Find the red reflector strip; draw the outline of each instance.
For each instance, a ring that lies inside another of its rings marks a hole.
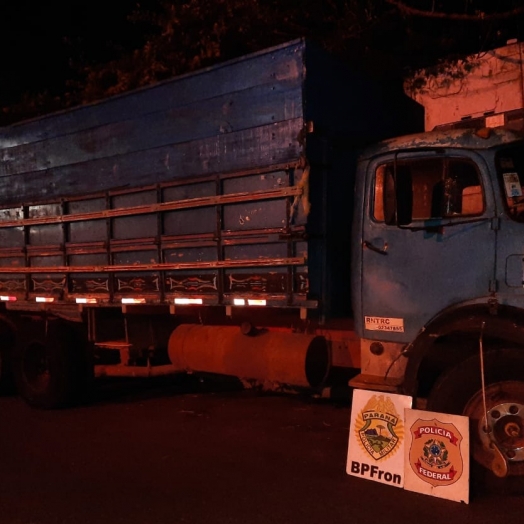
[[[17,299],[17,297],[11,296],[0,296],[0,301],[16,301]]]

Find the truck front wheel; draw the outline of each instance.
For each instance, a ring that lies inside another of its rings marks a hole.
[[[472,455],[474,460],[500,477],[511,475],[524,476],[524,351],[515,349],[491,350],[483,354],[485,387],[482,390],[481,365],[479,356],[471,357],[454,367],[437,380],[428,398],[427,409],[438,412],[464,415],[470,417],[470,436]]]
[[[87,374],[86,370],[85,345],[77,332],[73,327],[62,321],[34,321],[29,323],[24,323],[16,348],[13,369],[17,390],[20,396],[31,406],[48,409],[58,408],[78,402],[86,384]]]
[[[5,323],[3,324],[0,323],[0,393],[12,393],[14,390],[14,385],[12,373],[12,354],[14,343],[14,335],[13,330],[8,327]]]

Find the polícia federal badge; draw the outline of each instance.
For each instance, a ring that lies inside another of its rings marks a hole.
[[[410,466],[418,477],[433,486],[448,486],[458,481],[463,471],[463,462],[460,447],[463,437],[456,427],[450,423],[444,423],[435,419],[431,420],[424,420],[418,419],[410,429],[412,437],[412,441],[409,453]]]

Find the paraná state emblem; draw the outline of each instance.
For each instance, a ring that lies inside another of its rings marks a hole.
[[[364,450],[374,459],[378,461],[392,456],[397,450],[399,444],[404,436],[404,428],[401,417],[397,412],[394,404],[390,398],[384,395],[373,395],[369,400],[356,418],[355,430],[357,434],[359,443]]]

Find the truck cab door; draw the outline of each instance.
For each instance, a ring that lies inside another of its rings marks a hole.
[[[464,151],[459,152],[439,150],[422,153],[403,153],[370,162],[366,178],[366,198],[363,215],[362,230],[360,315],[357,319],[363,338],[403,343],[412,341],[423,326],[447,307],[488,296],[494,273],[495,255],[495,232],[492,228],[493,193],[482,174],[486,168],[482,159],[472,152]]]

